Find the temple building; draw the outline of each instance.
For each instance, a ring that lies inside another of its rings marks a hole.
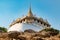
[[[43,29],[48,28],[51,26],[48,22],[49,21],[42,19],[44,18],[39,18],[33,15],[32,10],[31,12],[31,8],[30,8],[27,15],[21,18],[18,18],[10,24],[10,26],[8,30],[8,32],[12,31],[16,31],[20,32],[28,29],[31,29],[35,31],[39,31]]]

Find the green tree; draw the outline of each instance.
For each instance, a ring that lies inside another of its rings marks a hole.
[[[47,28],[42,30],[39,32],[43,32],[44,31],[48,33],[49,35],[50,33],[50,37],[52,35],[53,36],[59,34],[59,30],[52,28]]]
[[[0,31],[7,32],[7,28],[1,27],[0,26]]]

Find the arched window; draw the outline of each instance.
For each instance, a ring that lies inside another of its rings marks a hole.
[[[25,21],[25,19],[22,20]]]
[[[25,19],[24,20],[25,22]]]
[[[42,22],[41,23],[42,25]]]
[[[19,22],[22,23],[22,21]]]
[[[44,27],[46,25],[44,22]]]
[[[39,19],[37,22],[39,23]]]
[[[49,27],[49,25],[46,26]]]
[[[36,19],[33,20],[36,21]]]

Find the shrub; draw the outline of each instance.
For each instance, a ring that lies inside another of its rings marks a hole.
[[[53,36],[59,34],[59,30],[52,28],[48,28],[44,29],[41,31],[38,32],[43,32],[44,31],[48,33],[49,31],[49,34]]]
[[[0,30],[4,32],[7,32],[7,29],[3,27],[0,27]]]

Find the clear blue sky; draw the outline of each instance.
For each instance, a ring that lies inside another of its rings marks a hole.
[[[22,17],[22,16],[27,14],[29,9],[30,3],[31,2],[32,11],[34,15],[41,17],[44,19],[45,19],[49,20],[47,21],[52,25],[50,26],[56,29],[59,29],[60,31],[60,0],[0,0],[0,26],[6,26],[4,27],[8,28],[10,23],[17,18]]]

